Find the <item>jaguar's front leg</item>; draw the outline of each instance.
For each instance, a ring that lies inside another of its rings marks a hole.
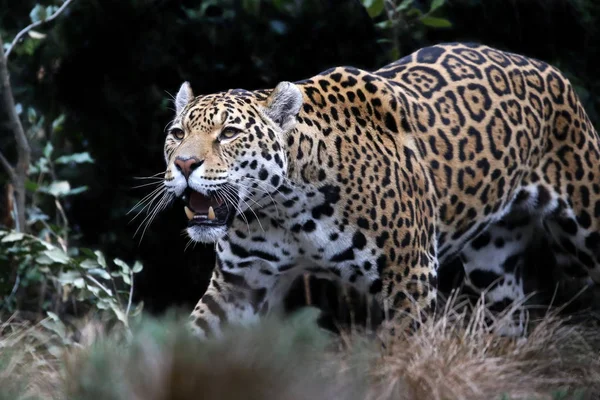
[[[246,325],[256,322],[267,295],[269,287],[257,288],[251,288],[243,275],[237,275],[223,270],[217,265],[214,270],[208,288],[195,307],[190,317],[190,324],[194,333],[203,338],[221,336],[223,329],[226,325]]]
[[[417,223],[398,232],[398,237],[419,239],[411,241],[413,245],[395,249],[391,243],[386,249],[386,253],[378,259],[381,271],[381,292],[379,293],[384,311],[384,320],[380,332],[382,337],[385,341],[400,337],[413,332],[421,326],[427,319],[432,317],[435,310],[437,293],[437,272],[438,266],[437,247],[434,222],[430,222],[427,218],[417,219]]]
[[[437,288],[436,277],[437,261],[433,260],[425,251],[416,256],[421,264],[407,275],[404,271],[406,271],[406,265],[394,265],[387,273],[383,280],[383,286],[387,289],[382,300],[384,319],[380,332],[382,339],[389,340],[414,331],[433,314],[435,308]]]

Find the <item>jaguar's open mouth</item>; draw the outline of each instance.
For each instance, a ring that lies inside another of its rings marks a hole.
[[[192,190],[188,188],[184,193],[182,200],[186,203],[184,210],[188,219],[188,226],[200,225],[205,226],[215,226],[227,224],[234,216],[234,207],[226,202],[221,196],[206,196],[198,192]]]

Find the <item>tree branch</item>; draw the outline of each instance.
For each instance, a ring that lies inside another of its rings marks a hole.
[[[0,162],[9,176],[10,180],[12,181],[16,180],[16,174],[13,168],[9,162],[0,151]]]
[[[15,224],[18,230],[26,231],[26,217],[25,213],[26,205],[26,194],[25,183],[27,178],[30,161],[31,150],[20,119],[16,111],[13,93],[11,88],[7,62],[9,55],[22,36],[32,29],[42,25],[53,20],[63,12],[73,0],[66,0],[55,12],[43,21],[38,21],[29,25],[18,33],[5,52],[1,35],[0,38],[0,90],[2,94],[1,105],[8,117],[8,127],[13,132],[17,149],[17,162],[14,168],[1,152],[0,154],[0,162],[9,176],[13,184],[15,192],[15,206],[17,213]]]
[[[3,155],[1,158],[2,164],[7,171],[12,181],[15,191],[16,200],[15,205],[18,212],[16,219],[17,225],[22,231],[26,231],[25,202],[25,183],[30,162],[30,156],[31,150],[20,119],[17,114],[8,72],[7,61],[4,51],[2,38],[0,35],[0,86],[2,94],[2,105],[5,112],[8,117],[8,124],[14,135],[17,148],[18,159],[15,167],[11,167],[7,159]]]
[[[26,27],[17,34],[10,45],[8,47],[4,56],[5,60],[7,60],[12,50],[21,38],[24,35],[31,30],[46,23],[51,21],[59,16],[68,6],[73,0],[66,0],[52,15],[43,20],[38,21],[33,23]]]

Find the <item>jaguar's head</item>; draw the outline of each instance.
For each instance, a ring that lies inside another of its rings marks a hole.
[[[288,82],[282,82],[268,95],[259,95],[249,91],[237,90],[203,96],[194,97],[189,83],[184,82],[175,98],[176,116],[168,130],[164,150],[167,167],[163,181],[168,191],[186,202],[185,212],[189,220],[187,232],[192,241],[211,243],[222,237],[235,216],[256,205],[265,204],[264,200],[275,194],[285,178],[287,167],[285,147],[286,135],[294,126],[302,104],[302,94],[297,86]]]

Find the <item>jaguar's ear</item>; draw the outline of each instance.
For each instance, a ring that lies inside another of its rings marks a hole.
[[[192,101],[194,97],[190,84],[186,80],[181,86],[176,96],[175,100],[176,114],[179,115],[180,113],[187,104]]]
[[[296,122],[296,118],[299,112],[303,102],[302,94],[298,87],[294,84],[289,82],[280,82],[277,86],[271,93],[266,102],[265,114],[280,126],[282,130],[286,131],[292,128]]]

